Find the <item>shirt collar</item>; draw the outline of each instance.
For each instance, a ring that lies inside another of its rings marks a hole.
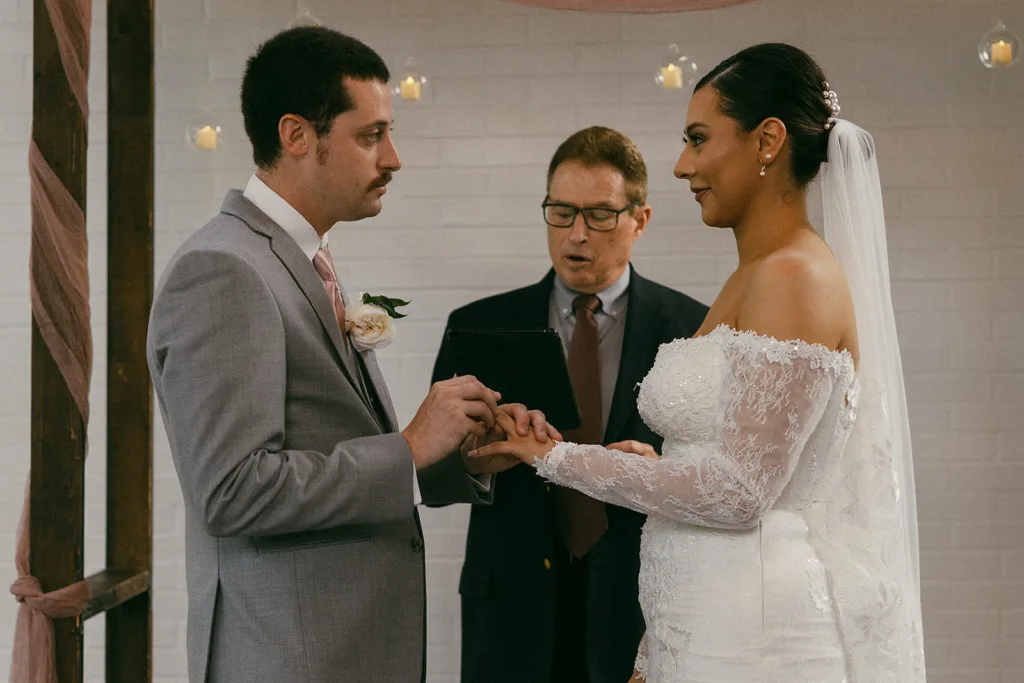
[[[244,190],[243,196],[287,232],[296,242],[311,261],[318,250],[328,246],[328,237],[325,233],[322,239],[313,227],[298,211],[253,173]]]
[[[596,294],[601,302],[600,312],[615,320],[622,311],[631,278],[631,269],[628,265],[622,275],[604,290]],[[555,304],[560,315],[565,318],[570,317],[573,313],[572,305],[574,300],[580,293],[572,289],[556,274],[553,291]]]

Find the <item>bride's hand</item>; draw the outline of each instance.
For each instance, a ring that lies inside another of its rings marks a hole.
[[[660,460],[660,456],[651,445],[641,442],[633,440],[627,440],[608,445],[606,449],[636,454],[648,459],[656,460]]]
[[[533,465],[536,459],[545,455],[553,449],[557,442],[550,438],[542,441],[531,431],[524,436],[520,434],[514,419],[505,413],[500,411],[496,418],[496,424],[505,432],[506,440],[485,445],[472,451],[468,455],[472,458],[487,458],[499,455],[513,456],[526,464]]]

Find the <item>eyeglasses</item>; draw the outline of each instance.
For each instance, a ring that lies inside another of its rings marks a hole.
[[[594,207],[578,207],[570,205],[545,201],[542,207],[545,222],[552,227],[561,228],[570,228],[574,223],[577,215],[582,213],[587,227],[591,230],[601,232],[613,231],[617,226],[619,215],[642,204],[637,201],[631,203],[619,210]]]

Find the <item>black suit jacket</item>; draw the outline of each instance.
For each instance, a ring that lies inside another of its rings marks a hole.
[[[464,565],[459,586],[462,602],[462,683],[549,683],[552,658],[553,632],[553,502],[550,487],[529,467],[521,465],[495,476],[493,504],[472,507]],[[645,627],[638,601],[639,546],[645,515],[608,505],[609,529],[588,554],[590,566],[587,605],[587,652],[590,683],[625,683],[632,673],[637,648]],[[693,335],[703,322],[709,308],[687,296],[643,278],[632,271],[620,366],[604,444],[630,439],[651,443],[660,452],[662,440],[645,425],[636,410],[636,387],[653,365],[660,344]],[[447,329],[549,328],[549,301],[555,275],[553,271],[537,284],[470,303],[450,314]],[[453,376],[448,345],[443,341],[432,376],[435,382]]]

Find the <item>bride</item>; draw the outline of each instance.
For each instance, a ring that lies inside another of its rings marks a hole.
[[[503,424],[511,439],[479,449],[476,455],[513,454],[550,481],[647,514],[641,550],[640,598],[648,628],[637,656],[635,679],[656,683],[885,683],[924,682],[914,489],[907,411],[890,294],[882,207],[873,140],[866,132],[837,117],[840,108],[818,65],[803,51],[781,43],[753,46],[722,62],[697,84],[688,112],[685,141],[674,175],[688,181],[707,225],[734,230],[739,266],[726,282],[696,338],[664,344],[639,390],[639,409],[646,422],[666,440],[661,458],[642,443],[616,444],[613,449],[516,437],[514,425]],[[807,188],[823,167],[824,239],[818,236],[807,216]]]

